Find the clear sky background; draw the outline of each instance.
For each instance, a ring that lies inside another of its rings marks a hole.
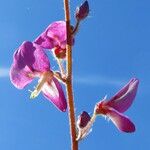
[[[136,98],[131,108],[126,113],[136,125],[136,132],[132,134],[128,134],[119,132],[114,125],[103,118],[98,118],[94,124],[92,133],[84,140],[80,144],[80,150],[146,150],[150,149],[150,117],[149,113],[150,103],[150,18],[150,0],[89,0],[90,8],[91,11],[89,17],[82,24],[79,32],[76,37],[75,45],[73,49],[74,94],[77,115],[84,110],[92,113],[94,105],[107,94],[109,98],[114,94],[127,82],[133,77],[139,78],[140,84]],[[69,150],[70,146],[69,127],[67,113],[61,113],[48,101],[41,95],[32,102],[29,98],[29,94],[28,89],[32,89],[36,82],[22,90],[16,89],[10,82],[8,73],[12,60],[12,56],[16,48],[25,40],[34,40],[51,22],[64,19],[63,4],[62,0],[2,0],[0,2],[0,150]],[[74,13],[76,6],[83,2],[79,0],[70,0],[71,11],[72,15],[72,25],[74,22]],[[51,62],[57,70],[55,62],[52,58]]]

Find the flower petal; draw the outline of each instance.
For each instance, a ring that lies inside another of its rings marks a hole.
[[[114,108],[115,109],[120,112],[123,112],[127,110],[131,105],[136,95],[137,90],[139,82],[139,80],[135,78],[132,79],[128,82],[130,83],[128,83],[116,94],[108,101],[106,101],[105,105],[107,105]]]
[[[43,93],[46,98],[50,101],[59,109],[64,112],[66,111],[67,105],[64,93],[63,94],[63,90],[61,86],[57,80],[58,79],[53,78],[50,82],[46,82],[43,87],[42,90]]]
[[[66,43],[66,23],[63,21],[58,21],[56,22],[55,22],[49,25],[45,31],[37,38],[34,42],[42,47],[47,49],[51,49],[55,47],[60,46],[60,47],[63,46],[62,48],[64,48],[64,46]]]
[[[54,42],[52,38],[47,37],[46,32],[47,31],[44,32],[39,36],[35,39],[34,43],[35,43],[39,45],[43,48],[47,49],[51,49],[54,48]],[[46,30],[47,30],[47,29],[46,28]]]
[[[23,58],[24,63],[30,68],[34,71],[37,72],[45,72],[50,70],[50,63],[48,58],[46,54],[45,54],[43,49],[38,45],[34,43],[30,42],[26,41],[28,42],[25,42],[21,45],[20,50],[20,52]]]
[[[106,117],[107,115],[115,125],[120,131],[127,132],[134,132],[135,130],[135,125],[131,122],[129,118],[121,113],[120,113],[114,109],[112,108],[108,108],[107,111]]]
[[[14,62],[11,67],[10,72],[10,79],[12,83],[16,88],[21,89],[22,89],[33,80],[33,78],[27,75],[30,74],[32,72],[29,68],[29,67],[26,66],[22,69],[19,68],[19,65],[18,65]]]
[[[33,80],[33,78],[29,76],[28,75],[28,74],[32,74],[33,73],[31,69],[26,65],[21,54],[22,45],[21,45],[18,50],[15,51],[13,58],[13,63],[10,69],[10,79],[13,84],[16,88],[21,89],[23,88]]]
[[[14,54],[13,63],[10,70],[10,79],[14,86],[20,89],[22,89],[23,88],[33,80],[35,72],[36,73],[44,72],[48,70],[49,70],[50,64],[48,58],[44,52],[42,48],[41,49],[38,45],[31,43],[33,42],[26,41],[24,42],[23,42],[21,46],[16,50]]]
[[[66,25],[65,21],[59,21],[52,23],[48,28],[47,32],[47,36],[50,38],[52,38],[56,40],[56,42],[62,43],[66,41]]]

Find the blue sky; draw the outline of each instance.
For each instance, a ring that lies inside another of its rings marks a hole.
[[[130,78],[135,77],[139,78],[140,82],[138,93],[133,105],[126,113],[136,125],[136,132],[132,134],[121,133],[116,129],[112,123],[107,121],[103,118],[98,118],[94,124],[92,133],[84,140],[80,144],[80,149],[85,150],[106,149],[139,150],[150,149],[150,121],[149,117],[150,93],[150,30],[150,0],[128,0],[124,1],[116,0],[101,0],[97,1],[89,0],[90,7],[91,11],[89,17],[81,24],[80,31],[76,37],[75,45],[73,49],[74,94],[76,106],[76,111],[77,115],[84,110],[92,113],[94,104],[106,95],[110,97],[118,91]],[[1,53],[0,58],[0,143],[0,149],[5,150],[48,150],[52,149],[57,150],[61,149],[66,150],[70,149],[69,129],[67,113],[61,113],[50,103],[41,96],[32,101],[29,98],[29,94],[28,89],[32,89],[36,82],[22,90],[16,89],[10,82],[8,72],[10,66],[12,62],[12,56],[16,48],[25,40],[34,40],[51,22],[64,19],[63,6],[63,2],[59,0],[26,0],[22,1],[18,0],[6,0],[0,2],[0,49]],[[76,7],[83,1],[77,0],[75,1],[71,0],[72,25],[74,21],[73,15]],[[53,58],[50,62],[57,68]]]

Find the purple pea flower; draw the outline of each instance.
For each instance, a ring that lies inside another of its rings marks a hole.
[[[66,25],[65,21],[58,21],[54,22],[48,26],[44,32],[37,37],[37,38],[34,42],[39,45],[43,48],[48,49],[54,49],[54,52],[57,57],[58,55],[58,58],[65,58],[66,50],[66,42],[67,44],[66,37]]]
[[[10,70],[10,79],[14,86],[19,89],[22,89],[31,82],[34,78],[39,77],[38,84],[34,90],[31,94],[30,98],[34,98],[38,96],[41,91],[46,98],[53,103],[56,107],[62,111],[65,111],[67,106],[65,97],[61,86],[57,80],[53,75],[53,73],[50,69],[50,64],[49,60],[47,56],[44,52],[42,48],[38,45],[34,43],[27,41],[26,41],[22,43],[22,44],[15,52],[14,54],[13,63]]]
[[[135,131],[135,127],[133,123],[132,123],[128,117],[123,114],[122,113],[126,111],[131,105],[136,95],[137,90],[139,82],[139,80],[135,78],[133,78],[117,93],[109,100],[107,102],[106,98],[105,98],[96,105],[95,110],[96,114],[98,114],[106,116],[113,122],[118,129],[124,132],[133,132]]]

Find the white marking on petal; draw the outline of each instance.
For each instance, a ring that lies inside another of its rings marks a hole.
[[[136,85],[137,81],[132,82],[134,83],[130,83],[128,89],[122,96],[115,100],[115,102],[117,102],[123,99],[127,94],[131,93],[134,88],[135,88],[135,83]]]
[[[50,84],[49,83],[45,83],[42,89],[43,91],[44,89],[45,93],[49,93],[52,97],[59,97],[59,92],[53,80],[52,80]]]
[[[44,73],[43,73],[39,80],[38,79],[38,84],[33,92],[31,93],[30,98],[33,99],[37,97],[40,93],[42,91],[43,87],[45,84],[45,82],[46,84],[49,80],[50,82],[53,76],[53,73],[49,71],[48,71]]]

